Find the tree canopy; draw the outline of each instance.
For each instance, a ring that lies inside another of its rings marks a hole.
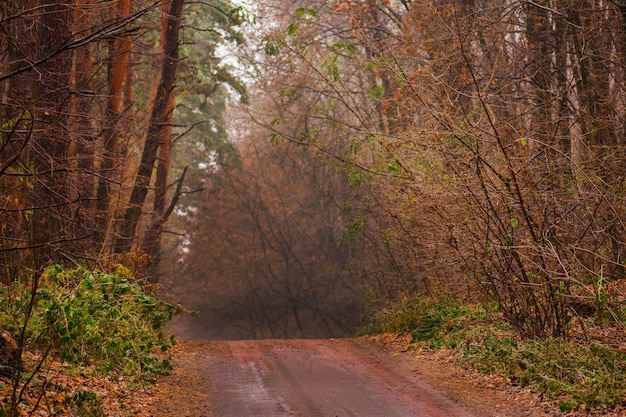
[[[6,1],[0,5],[2,106],[0,148],[0,225],[0,261],[3,283],[38,272],[51,262],[64,263],[88,262],[95,266],[115,262],[120,256],[133,257],[146,252],[152,259],[152,266],[159,260],[161,229],[186,189],[182,167],[172,164],[172,144],[186,135],[178,127],[189,129],[202,121],[207,138],[194,137],[193,142],[203,142],[204,152],[222,152],[225,146],[221,112],[226,100],[225,85],[230,85],[245,99],[245,88],[215,52],[222,45],[243,41],[236,27],[242,22],[241,10],[225,1],[186,5],[183,0],[161,1],[119,0],[107,2],[88,0],[44,1]],[[197,176],[198,162],[189,168],[189,177]],[[146,277],[156,280],[156,269]]]

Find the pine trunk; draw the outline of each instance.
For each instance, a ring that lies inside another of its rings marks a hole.
[[[124,214],[122,226],[115,247],[116,252],[121,253],[130,251],[136,236],[137,228],[149,189],[153,170],[155,165],[163,131],[168,125],[168,120],[170,96],[173,92],[178,62],[179,33],[181,26],[181,19],[184,0],[172,0],[167,18],[166,33],[164,47],[164,59],[162,65],[160,79],[149,123],[148,130],[140,164],[136,175],[134,184],[128,205]]]

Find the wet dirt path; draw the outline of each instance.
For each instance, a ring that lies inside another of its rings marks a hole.
[[[475,416],[461,405],[454,402],[393,360],[372,355],[350,339],[325,340],[204,341],[204,349],[197,349],[194,354],[195,371],[202,381],[208,405],[203,413],[195,416],[238,417],[270,416],[337,417],[357,416],[362,417],[439,417],[448,416],[467,417]]]

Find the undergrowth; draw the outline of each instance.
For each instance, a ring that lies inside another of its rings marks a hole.
[[[518,337],[507,323],[501,319],[495,307],[480,305],[463,305],[450,298],[435,300],[425,297],[405,297],[394,305],[378,313],[365,331],[370,334],[393,333],[412,335],[413,347],[446,348],[453,349],[461,362],[485,374],[498,374],[508,378],[514,383],[541,393],[554,400],[564,412],[573,410],[584,404],[589,407],[626,405],[626,352],[602,344],[592,340],[581,341],[552,339],[525,340]]]
[[[15,356],[16,349],[21,357],[18,363],[11,363],[0,356],[0,365],[4,365],[4,378],[0,378],[0,384],[14,384],[13,402],[0,407],[0,415],[18,415],[17,406],[28,392],[24,385],[39,380],[39,385],[48,386],[45,375],[53,362],[62,363],[69,373],[80,375],[106,376],[110,380],[122,378],[134,384],[152,383],[159,375],[167,374],[171,368],[170,359],[166,352],[176,341],[165,330],[166,324],[177,311],[177,306],[166,302],[156,295],[145,291],[139,284],[134,283],[127,269],[119,265],[113,273],[86,270],[81,268],[68,270],[55,266],[46,270],[36,283],[34,295],[32,283],[14,283],[8,286],[0,286],[0,334],[5,346],[13,345],[12,349],[6,349],[5,356]],[[58,407],[76,410],[75,415],[101,415],[98,395],[88,390],[82,390],[74,393],[63,393],[64,403]],[[12,365],[9,373],[7,364]]]

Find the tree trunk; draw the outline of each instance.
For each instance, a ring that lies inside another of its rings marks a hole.
[[[111,63],[108,81],[108,90],[105,108],[105,120],[102,135],[104,146],[101,165],[101,175],[98,182],[97,196],[97,225],[96,242],[104,244],[110,228],[111,213],[109,209],[112,191],[112,183],[118,177],[117,172],[120,158],[118,140],[119,133],[117,127],[121,114],[122,94],[130,53],[130,40],[127,35],[110,42],[110,55]],[[130,16],[130,0],[118,0],[117,19],[123,19]]]
[[[72,198],[76,199],[80,206],[80,212],[77,216],[77,233],[82,236],[87,236],[93,233],[96,228],[95,221],[95,214],[93,201],[96,182],[93,173],[95,156],[94,149],[97,134],[95,124],[90,116],[94,110],[93,99],[90,95],[81,93],[90,89],[90,83],[93,72],[92,44],[88,43],[74,52],[72,72],[70,76],[70,83],[72,90],[80,93],[72,95],[70,105],[70,130],[71,140],[68,157],[72,168],[71,188]],[[94,0],[76,0],[76,7],[73,13],[74,25],[74,32],[80,36],[87,36],[91,28],[91,7]]]
[[[70,1],[47,0],[41,2],[41,12],[39,16],[38,35],[39,49],[36,53],[38,60],[44,60],[36,72],[30,72],[33,89],[35,131],[33,139],[32,158],[34,174],[33,195],[31,203],[33,208],[32,225],[32,244],[37,248],[34,254],[34,267],[37,271],[50,260],[58,262],[63,254],[73,250],[70,245],[73,235],[70,214],[73,210],[73,202],[68,200],[68,176],[69,166],[67,158],[69,141],[67,132],[69,99],[69,76],[71,69],[71,52],[67,51],[51,57],[70,37],[70,24],[72,16]],[[68,242],[67,244],[51,242]]]
[[[175,94],[170,94],[168,109],[167,119],[161,131],[161,138],[159,148],[159,154],[155,185],[155,193],[153,201],[153,209],[150,224],[143,241],[143,252],[149,254],[151,259],[151,282],[158,282],[157,273],[160,259],[161,243],[161,231],[163,224],[167,221],[166,210],[167,191],[171,157],[171,136]]]
[[[182,11],[184,0],[172,0],[168,16],[164,46],[164,58],[162,66],[160,79],[149,123],[148,130],[140,164],[127,208],[124,214],[122,226],[115,247],[116,252],[127,252],[131,250],[144,204],[147,196],[161,138],[163,129],[168,125],[168,105],[174,86],[178,61],[179,31],[180,33]]]
[[[159,152],[155,183],[155,192],[153,202],[153,208],[150,223],[142,244],[142,251],[150,255],[151,261],[151,272],[150,276],[152,282],[158,282],[158,265],[160,261],[160,234],[162,226],[166,222],[165,211],[167,192],[167,184],[170,170],[172,122],[175,100],[175,94],[171,92],[168,102],[166,119],[160,133]],[[168,22],[167,15],[167,3],[163,1],[162,6],[161,33],[161,44],[165,45],[167,37]]]

